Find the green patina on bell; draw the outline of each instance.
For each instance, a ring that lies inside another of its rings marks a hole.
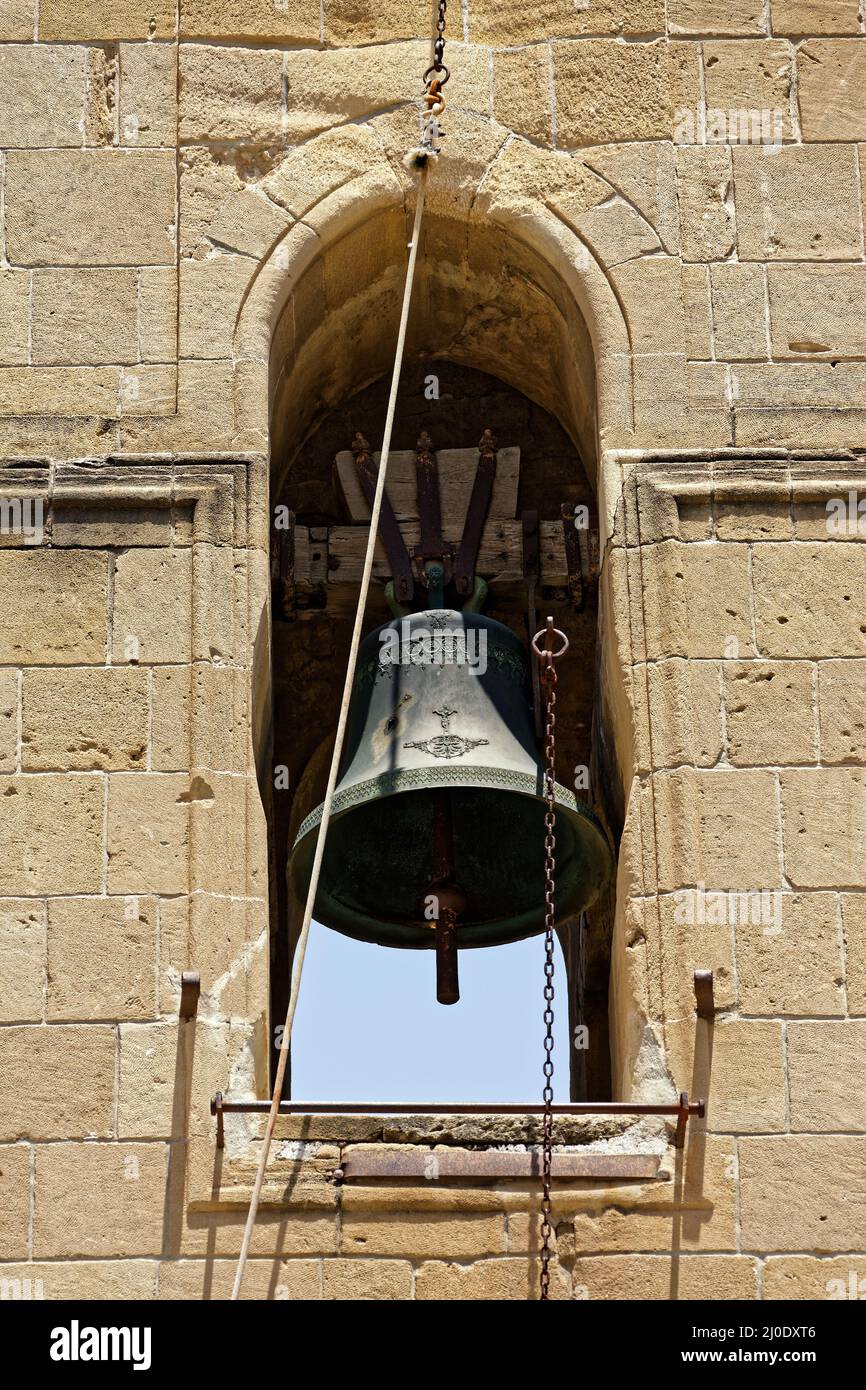
[[[528,654],[519,639],[506,626],[475,612],[434,609],[391,621],[368,636],[360,650],[342,770],[335,797],[315,908],[317,920],[356,939],[403,948],[434,948],[436,923],[424,915],[432,882],[443,879],[436,853],[436,820],[445,801],[449,822],[449,880],[460,887],[456,940],[460,948],[507,944],[544,930],[544,829],[543,772],[535,747]],[[608,842],[594,816],[564,787],[556,785],[556,915],[558,921],[588,908],[608,879],[613,861]],[[318,808],[301,824],[290,859],[289,878],[299,901],[306,900],[322,807]]]

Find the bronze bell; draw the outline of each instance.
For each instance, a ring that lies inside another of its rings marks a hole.
[[[528,652],[511,629],[476,612],[433,609],[390,621],[369,635],[361,646],[349,716],[343,764],[334,802],[315,908],[316,920],[359,940],[412,949],[437,948],[440,1001],[456,1001],[456,948],[490,946],[519,940],[544,930],[544,827],[543,772],[535,747]],[[566,788],[556,784],[557,921],[588,908],[607,880],[613,863],[608,842],[596,819]],[[301,823],[290,858],[289,879],[298,900],[306,899],[322,806]]]

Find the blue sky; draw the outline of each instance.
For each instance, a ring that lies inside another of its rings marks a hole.
[[[354,941],[314,922],[307,951],[292,1044],[292,1096],[295,1101],[519,1102],[541,1100],[543,1049],[543,936],[507,946],[460,952],[461,999],[455,1006],[442,1007],[435,1000],[435,958],[432,952],[385,948]],[[555,1100],[568,1101],[567,1015],[564,962],[556,942],[556,980],[562,991],[555,1027]]]

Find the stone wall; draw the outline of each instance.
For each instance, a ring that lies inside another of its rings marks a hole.
[[[864,22],[858,0],[554,0],[539,6],[472,0],[449,20],[446,150],[432,173],[412,348],[496,375],[557,415],[580,448],[603,518],[601,742],[612,825],[622,821],[611,1023],[617,1096],[669,1100],[683,1088],[710,1101],[679,1159],[662,1125],[581,1134],[590,1151],[658,1152],[663,1164],[653,1180],[557,1184],[557,1291],[567,1297],[832,1297],[832,1282],[866,1275],[864,912],[863,558],[856,501],[864,492],[866,311],[861,150],[866,134]],[[3,498],[44,503],[39,536],[4,523],[0,563],[7,600],[0,635],[1,790],[0,1279],[42,1279],[46,1296],[222,1296],[238,1248],[257,1126],[233,1116],[220,1154],[206,1103],[215,1090],[266,1094],[269,727],[268,449],[281,476],[312,425],[389,367],[414,181],[402,158],[417,136],[416,96],[429,55],[430,1],[237,0],[4,0],[0,8],[0,451]],[[286,1130],[274,1162],[248,1290],[280,1297],[527,1297],[537,1194],[520,1183],[380,1186],[339,1177],[347,1144],[431,1149],[443,1136]],[[771,896],[768,922],[708,921],[727,891]],[[695,1024],[690,972],[714,967],[719,1019]],[[203,976],[198,1022],[178,1021],[181,970]],[[828,532],[827,505],[854,493],[853,530]]]

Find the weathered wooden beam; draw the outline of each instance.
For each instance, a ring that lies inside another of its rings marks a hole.
[[[443,535],[457,542],[461,539],[478,461],[478,449],[437,449]],[[398,521],[418,522],[416,478],[415,472],[416,454],[413,450],[391,453],[388,464],[387,491]],[[516,515],[520,464],[520,448],[515,446],[498,450],[496,473],[487,520],[515,519]],[[336,455],[336,470],[351,520],[356,523],[369,521],[370,510],[360,485],[352,453],[347,450]],[[373,457],[378,466],[380,455],[376,452]]]

